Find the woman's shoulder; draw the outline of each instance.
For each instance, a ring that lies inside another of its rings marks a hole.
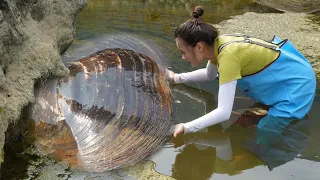
[[[236,41],[240,41],[244,39],[243,38],[241,35],[241,38],[239,33],[239,36],[232,36],[228,34],[222,34],[220,35],[215,39],[214,46],[214,52],[217,56],[220,52],[220,48],[221,50],[223,45],[224,46],[229,43]]]

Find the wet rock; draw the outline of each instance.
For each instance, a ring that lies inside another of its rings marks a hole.
[[[35,178],[33,179],[38,180],[52,179],[59,180],[64,180],[68,179],[70,172],[67,171],[67,167],[62,164],[57,163],[53,163],[55,164],[48,165],[44,167],[39,175]]]
[[[75,30],[74,16],[86,5],[87,0],[71,0],[67,1],[61,0],[50,0],[48,1],[34,0],[25,1],[21,0],[0,0],[0,62],[1,66],[0,79],[0,106],[2,109],[0,113],[0,153],[4,145],[4,135],[7,129],[9,123],[15,123],[21,115],[21,111],[28,103],[32,102],[34,98],[33,91],[35,80],[46,77],[50,75],[56,75],[60,76],[68,73],[68,69],[61,64],[60,54],[66,50],[72,42]]]
[[[229,20],[222,22],[215,26],[218,27],[221,34],[228,33],[242,33],[261,38],[268,40],[272,39],[273,35],[276,35],[282,39],[289,39],[304,55],[311,63],[319,78],[320,76],[320,57],[319,53],[320,49],[320,29],[319,16],[314,15],[310,15],[303,13],[295,13],[273,14],[260,14],[248,12],[243,15],[236,16]]]
[[[283,11],[292,12],[299,12],[310,13],[315,12],[320,10],[320,1],[318,0],[275,0],[255,0],[256,3],[266,6]]]
[[[130,166],[124,169],[116,170],[101,172],[93,172],[89,173],[81,170],[73,169],[69,169],[64,165],[60,163],[52,163],[44,167],[42,171],[34,179],[40,180],[53,179],[57,179],[82,180],[87,179],[102,180],[106,179],[121,180],[130,180],[134,179],[145,180],[174,180],[174,178],[159,173],[154,170],[155,164],[151,161],[146,161],[137,164],[133,166]]]

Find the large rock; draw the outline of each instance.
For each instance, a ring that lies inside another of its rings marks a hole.
[[[318,0],[255,0],[256,3],[270,7],[276,9],[288,12],[297,12],[312,13],[320,10],[320,1]]]
[[[75,31],[75,15],[86,5],[87,0],[28,0],[0,0],[0,101],[0,161],[3,161],[3,149],[5,133],[9,123],[15,123],[21,115],[21,110],[30,102],[34,100],[33,91],[35,80],[52,75],[62,76],[68,73],[68,69],[63,65],[60,58],[60,54],[67,49],[72,42]]]
[[[273,35],[277,35],[282,39],[289,39],[308,59],[311,63],[319,78],[320,76],[320,27],[319,16],[314,15],[310,15],[302,13],[294,13],[272,14],[260,14],[248,12],[243,15],[236,16],[229,20],[224,21],[214,26],[218,28],[221,34],[228,33],[242,33],[250,35],[255,37],[259,37],[268,40],[272,40]]]

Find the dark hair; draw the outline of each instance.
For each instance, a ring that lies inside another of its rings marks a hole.
[[[174,33],[174,37],[176,38],[178,37],[182,39],[189,45],[194,47],[198,42],[203,41],[208,45],[212,45],[219,34],[218,30],[211,25],[203,22],[203,20],[201,16],[203,15],[204,11],[201,6],[196,6],[192,12],[192,19],[189,20],[183,23],[177,28],[176,29]]]

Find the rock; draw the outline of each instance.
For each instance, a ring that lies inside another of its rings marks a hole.
[[[0,11],[0,23],[4,22],[3,21],[3,17],[1,9]]]
[[[236,16],[229,20],[224,21],[214,26],[218,28],[221,34],[230,33],[242,33],[268,40],[272,39],[273,35],[276,35],[282,39],[289,39],[304,55],[311,63],[319,78],[320,76],[320,56],[318,52],[320,51],[320,29],[319,16],[314,15],[310,15],[303,13],[294,13],[272,14],[260,14],[249,12],[242,15]]]
[[[157,179],[166,180],[174,180],[174,178],[159,173],[154,170],[155,164],[151,161],[145,161],[132,166],[128,166],[128,167],[123,169],[123,172],[131,176],[141,180],[159,180]]]
[[[6,80],[5,81],[5,76],[2,68],[0,65],[0,88],[3,86]]]
[[[68,71],[61,61],[60,54],[66,50],[72,42],[75,30],[75,16],[86,4],[88,0],[50,0],[46,1],[38,0],[0,0],[0,62],[1,66],[0,79],[0,106],[3,110],[0,113],[0,151],[1,153],[4,145],[4,135],[7,129],[9,123],[16,123],[20,117],[22,109],[27,105],[34,100],[33,89],[36,80],[47,77],[50,75],[57,76],[67,75]]]
[[[52,179],[59,180],[63,180],[68,179],[67,167],[61,164],[57,163],[49,165],[48,165],[44,167],[39,175],[35,178],[33,179],[38,180]]]
[[[290,12],[297,12],[312,13],[320,10],[320,1],[318,0],[275,0],[255,0],[256,3],[266,6],[283,11]]]

